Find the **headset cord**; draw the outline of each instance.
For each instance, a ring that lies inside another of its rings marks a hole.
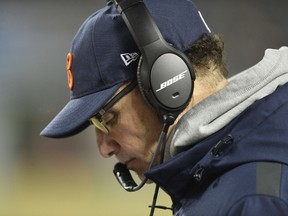
[[[165,146],[166,142],[166,138],[168,130],[171,124],[167,123],[164,123],[163,129],[160,136],[158,143],[157,148],[155,152],[154,157],[158,157],[157,156],[160,152],[160,164],[162,164],[164,160]],[[154,194],[152,203],[150,207],[151,207],[150,214],[149,216],[153,216],[154,214],[155,208],[159,208],[156,205],[157,200],[159,191],[159,186],[160,185],[156,184]],[[155,164],[152,165],[152,166],[153,167]],[[169,209],[168,207],[167,209]]]

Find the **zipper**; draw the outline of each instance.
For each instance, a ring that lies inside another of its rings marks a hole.
[[[200,166],[199,167],[194,174],[193,177],[196,181],[200,182],[202,179],[203,174],[205,169],[203,168],[205,167]]]
[[[225,149],[233,142],[233,138],[231,134],[228,134],[228,135],[224,137],[211,149],[211,153],[213,156],[214,157],[219,157],[224,150]],[[193,179],[194,179],[198,182],[200,182],[202,180],[204,172],[206,171],[207,167],[200,165],[198,165],[198,167],[194,173],[193,175]]]
[[[224,137],[212,148],[211,153],[214,157],[219,157],[226,147],[227,147],[232,143],[233,139],[232,135],[230,134],[228,134],[228,135]]]

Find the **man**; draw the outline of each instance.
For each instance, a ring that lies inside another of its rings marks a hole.
[[[163,115],[149,105],[149,98],[143,94],[141,83],[137,82],[137,70],[140,52],[115,5],[111,2],[88,18],[80,28],[73,41],[71,49],[67,57],[68,84],[71,92],[71,100],[40,134],[54,138],[70,136],[80,132],[92,123],[96,128],[97,143],[101,155],[105,157],[114,156],[129,169],[135,171],[143,182],[147,179],[154,182],[170,195],[173,202],[174,215],[287,215],[288,209],[288,136],[288,47],[283,47],[278,50],[267,50],[262,61],[251,68],[227,80],[227,73],[223,59],[223,43],[218,35],[211,33],[201,15],[192,2],[185,0],[146,0],[145,4],[167,43],[184,53],[191,62],[196,78],[193,83],[194,89],[190,99],[169,124],[164,132],[167,115]],[[161,83],[160,88],[173,88],[182,77],[177,77]],[[166,143],[165,149],[161,151],[162,143]],[[165,150],[165,158],[160,156]]]

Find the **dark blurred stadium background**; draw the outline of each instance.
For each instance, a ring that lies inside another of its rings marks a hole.
[[[67,53],[72,39],[80,25],[88,15],[105,4],[105,0],[57,0],[48,1],[18,0],[0,0],[0,7],[0,216],[90,216],[94,215],[111,216],[148,215],[149,211],[147,207],[151,202],[153,194],[153,186],[147,186],[145,191],[130,194],[123,191],[115,180],[112,173],[113,159],[107,160],[101,159],[97,151],[93,127],[80,134],[71,138],[56,140],[39,137],[39,132],[58,112],[66,103],[69,99],[65,66]],[[211,30],[222,35],[226,43],[227,64],[231,76],[257,63],[263,56],[266,48],[278,48],[288,44],[287,12],[288,0],[255,0],[231,1],[225,0],[211,1],[195,0]],[[170,199],[162,193],[158,204],[170,205]],[[169,211],[157,210],[156,215],[171,215]]]

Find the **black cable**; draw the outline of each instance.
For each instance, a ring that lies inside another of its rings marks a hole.
[[[162,164],[164,160],[164,156],[166,140],[167,133],[169,128],[171,124],[167,123],[169,124],[164,123],[163,129],[161,134],[160,137],[158,145],[152,160],[153,161],[155,156],[156,158],[160,152],[160,164]],[[153,200],[151,206],[151,208],[149,216],[153,216],[154,214],[155,209],[159,191],[159,186],[160,185],[156,184],[154,193]],[[151,164],[153,168],[154,164]]]
[[[157,199],[159,190],[159,186],[160,185],[156,184],[154,193],[153,200],[151,207],[150,214],[149,216],[153,216],[154,215],[154,211],[155,211]]]

